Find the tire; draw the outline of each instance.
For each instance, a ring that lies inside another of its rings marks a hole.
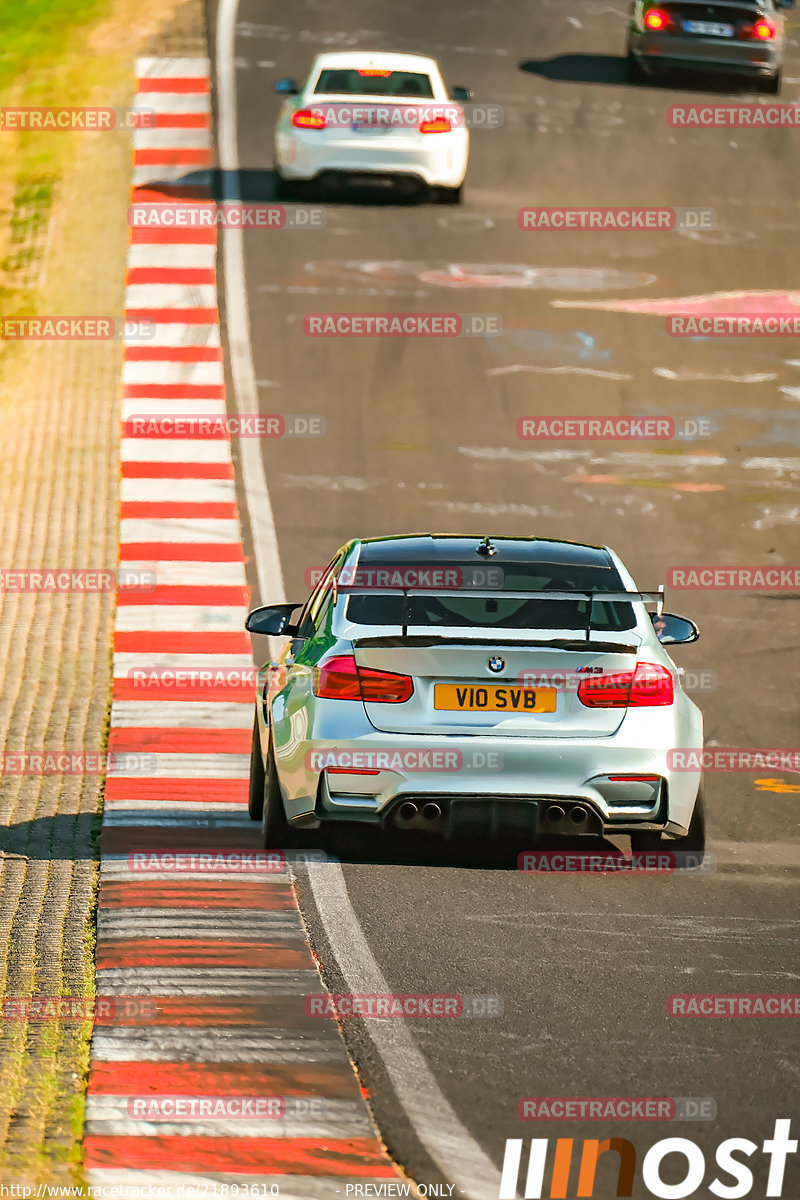
[[[698,864],[702,862],[706,846],[706,826],[704,796],[701,788],[698,792],[689,829],[685,836],[672,839],[662,839],[660,834],[647,831],[631,834],[631,844],[634,852],[643,853],[661,850],[671,852],[690,853],[698,856]]]
[[[250,772],[248,803],[248,814],[253,821],[261,821],[264,799],[265,775],[260,743],[257,713],[254,718],[253,735],[251,749]]]
[[[463,202],[463,196],[464,190],[463,184],[456,188],[444,187],[436,187],[434,190],[434,199],[436,203],[449,206],[458,205]]]
[[[292,184],[288,181],[282,178],[276,171],[275,174],[274,187],[275,199],[279,201],[292,199]]]
[[[284,850],[294,842],[293,832],[287,820],[282,798],[275,764],[271,736],[266,762],[261,821],[262,844],[268,850]]]
[[[760,89],[762,93],[770,95],[777,95],[781,92],[782,78],[782,72],[779,70],[773,75],[767,77],[760,81]]]
[[[632,85],[641,85],[645,83],[645,75],[639,62],[632,53],[628,51],[625,62],[625,76],[626,82]]]
[[[302,200],[309,190],[311,185],[310,181],[298,180],[287,180],[280,175],[277,169],[273,167],[274,181],[274,191],[276,200],[285,201]]]

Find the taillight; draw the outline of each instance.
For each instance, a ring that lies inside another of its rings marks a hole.
[[[644,27],[650,31],[661,31],[667,28],[670,22],[669,15],[662,10],[656,9],[651,9],[644,15]]]
[[[358,666],[353,655],[340,655],[323,661],[313,672],[313,691],[316,696],[342,700],[360,700],[377,703],[402,703],[408,700],[413,692],[413,679],[409,676],[372,669]]]
[[[324,113],[311,109],[299,109],[292,115],[291,122],[295,127],[306,129],[323,129],[326,125],[326,118]]]
[[[592,708],[627,708],[671,705],[674,700],[674,690],[673,677],[667,668],[657,664],[639,663],[635,670],[605,675],[589,675],[579,683],[577,694],[584,706]]]
[[[767,40],[772,39],[775,35],[775,29],[771,23],[765,19],[758,19],[752,27],[752,31],[750,32],[750,36],[758,40]]]
[[[443,132],[449,132],[453,129],[450,120],[444,117],[440,117],[422,122],[419,127],[419,133],[428,134]]]

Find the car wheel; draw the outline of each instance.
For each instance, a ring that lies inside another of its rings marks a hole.
[[[302,199],[310,188],[310,181],[298,180],[289,180],[282,177],[276,167],[273,167],[275,199],[289,201]]]
[[[780,93],[782,82],[782,72],[779,70],[774,74],[767,77],[760,82],[760,89],[764,94],[776,95]]]
[[[251,752],[248,804],[248,813],[251,819],[257,821],[261,819],[264,801],[265,779],[265,774],[261,751],[257,713],[254,718],[254,725]]]
[[[630,84],[643,84],[646,78],[640,63],[636,57],[628,50],[625,62],[625,79]]]
[[[462,203],[463,199],[463,185],[456,188],[443,187],[437,188],[436,193],[439,203],[447,205],[458,205]]]
[[[284,179],[275,170],[274,175],[274,191],[276,200],[290,200],[293,196],[293,185],[288,181]]]
[[[698,793],[689,829],[684,837],[672,839],[662,839],[660,834],[651,832],[631,833],[631,844],[634,852],[643,853],[660,850],[671,852],[699,854],[701,862],[706,846],[706,829],[704,795],[701,789]]]
[[[282,798],[275,764],[271,736],[264,775],[263,802],[261,820],[262,843],[266,849],[277,850],[285,850],[290,844],[293,832],[287,820]]]

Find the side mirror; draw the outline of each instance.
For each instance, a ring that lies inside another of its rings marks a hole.
[[[468,88],[460,86],[456,86],[452,88],[451,97],[454,101],[461,102],[467,102],[474,99],[474,92]]]
[[[291,636],[295,631],[295,627],[289,622],[293,612],[303,604],[283,604],[259,607],[251,611],[248,615],[245,622],[245,629],[251,633],[274,636]]]
[[[666,645],[688,644],[697,640],[700,635],[699,627],[690,619],[670,613],[664,613],[660,615],[650,614],[659,642]]]
[[[274,88],[275,92],[282,95],[294,95],[299,93],[299,87],[296,81],[290,78],[283,78],[276,81]]]

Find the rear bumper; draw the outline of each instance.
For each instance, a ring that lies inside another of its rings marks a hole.
[[[305,827],[328,821],[352,821],[394,828],[422,828],[445,833],[476,824],[489,833],[524,828],[526,833],[574,834],[654,829],[679,834],[687,830],[700,782],[700,772],[675,771],[670,764],[668,745],[658,749],[626,746],[620,738],[546,739],[429,737],[377,734],[350,740],[304,742],[298,749],[304,763],[278,760],[289,819]],[[433,827],[420,819],[425,803],[438,804],[443,818]],[[397,821],[402,804],[416,804],[420,820]],[[651,774],[656,781],[609,778]],[[571,820],[572,809],[581,809],[586,818],[578,822]],[[563,809],[563,819],[554,819],[553,806]],[[699,732],[692,748],[701,749],[702,737]],[[353,767],[375,771],[369,775],[349,770]]]
[[[449,133],[421,135],[413,139],[394,137],[390,134],[372,140],[367,144],[354,144],[352,139],[330,142],[315,141],[313,135],[278,132],[275,143],[275,163],[284,179],[294,181],[310,181],[326,174],[385,177],[415,178],[429,186],[457,187],[462,184],[466,173],[469,150],[469,136],[466,129],[458,129]]]
[[[673,37],[632,33],[630,39],[630,51],[644,68],[678,68],[716,71],[724,73],[747,75],[772,75],[781,67],[782,53],[780,45],[766,43],[758,44],[749,42]]]

